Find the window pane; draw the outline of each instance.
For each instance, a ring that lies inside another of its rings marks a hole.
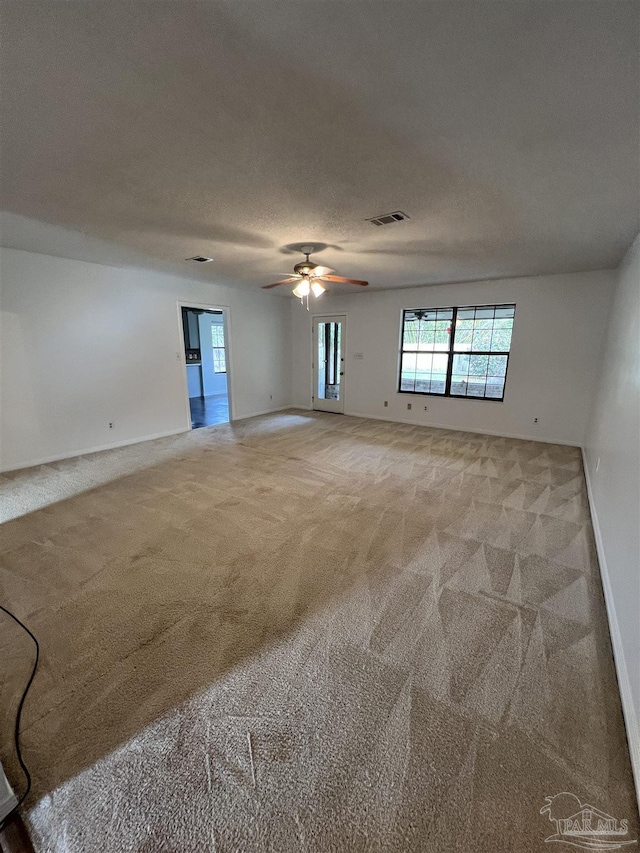
[[[416,357],[416,371],[423,373],[425,372],[430,373],[432,368],[432,364],[433,356],[429,353],[419,353]]]
[[[430,393],[439,394],[444,394],[446,386],[446,378],[448,366],[448,355],[436,353],[433,356],[429,387]]]
[[[490,351],[491,347],[492,331],[487,329],[475,328],[473,335],[472,350],[477,351]]]
[[[472,345],[473,333],[473,329],[465,329],[461,331],[458,327],[456,330],[454,348],[455,351],[469,351]]]
[[[440,319],[452,318],[453,314],[453,309],[433,309],[420,308],[416,309],[409,309],[405,310],[405,321],[418,321],[431,322],[437,320],[440,313]]]
[[[493,377],[488,377],[486,388],[486,397],[497,398],[502,398],[504,391],[504,379]]]
[[[487,374],[488,362],[488,356],[484,355],[484,356],[472,354],[469,358],[469,374],[473,376],[479,376],[483,377]]]
[[[211,329],[213,352],[214,373],[226,373],[226,366],[224,344],[224,328],[222,324],[212,324]]]
[[[435,327],[435,350],[442,351],[448,351],[450,347],[451,333],[451,321],[444,320],[436,322]]]
[[[495,329],[492,336],[491,345],[491,351],[496,352],[509,352],[511,340],[512,330],[510,329]]]
[[[476,319],[493,319],[494,317],[495,306],[476,307]]]
[[[469,319],[460,319],[460,315],[458,315],[458,319],[456,325],[456,334],[459,334],[462,330],[469,331],[473,331],[474,326],[474,322],[473,318]]]
[[[415,391],[415,385],[413,373],[411,376],[406,376],[403,370],[401,378],[401,391]]]
[[[485,397],[485,382],[480,380],[476,377],[472,377],[467,386],[467,396],[480,397]]]
[[[424,375],[423,380],[426,386],[426,380],[429,379],[429,386],[419,390],[427,390],[431,393],[444,394],[446,382],[446,376],[448,364],[448,356],[445,354],[435,354],[429,357],[430,361],[429,375]],[[418,383],[415,388],[418,390]]]
[[[434,323],[430,323],[428,324],[421,324],[421,327],[419,337],[419,349],[423,351],[432,351],[434,348],[435,334]]]
[[[416,368],[416,364],[417,354],[409,352],[403,355],[402,365],[403,373],[415,372]]]
[[[454,355],[453,364],[453,374],[463,376],[461,375],[467,376],[469,369],[469,365],[470,355]]]
[[[467,378],[466,374],[462,375],[453,374],[452,377],[451,390],[451,394],[455,396],[466,396],[466,392]]]
[[[501,306],[495,306],[495,318],[513,318],[515,314],[515,305],[503,305]]]
[[[472,322],[475,316],[475,308],[462,308],[458,310],[457,319],[458,317],[458,326],[461,320],[470,321]]]
[[[403,349],[416,349],[417,347],[419,325],[417,320],[413,320],[405,319],[403,335]]]
[[[490,376],[497,377],[504,377],[506,374],[507,356],[490,356],[489,361],[488,372]]]
[[[440,376],[446,377],[447,370],[448,366],[448,355],[444,354],[434,354],[433,359],[433,366],[432,371]]]

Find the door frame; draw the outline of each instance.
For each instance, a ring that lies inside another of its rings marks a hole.
[[[227,371],[227,394],[229,410],[229,423],[235,419],[233,378],[234,374],[232,367],[231,322],[231,309],[227,306],[206,304],[189,300],[178,300],[177,306],[179,345],[178,356],[182,366],[182,379],[185,408],[185,416],[188,430],[192,430],[188,387],[186,367],[187,367],[184,345],[184,334],[182,316],[182,308],[193,308],[213,312],[222,313],[225,345],[225,359]]]
[[[346,376],[347,353],[347,313],[345,312],[331,314],[322,312],[318,312],[311,315],[311,385],[312,389],[311,400],[311,409],[315,411],[324,411],[326,410],[316,408],[317,393],[316,382],[315,366],[317,355],[317,345],[315,337],[316,323],[323,320],[332,321],[339,320],[343,321],[342,337],[344,354],[343,371],[343,375]],[[341,391],[343,403],[342,412],[334,412],[337,414],[346,414],[346,408],[347,397],[346,388],[346,383],[341,383]]]

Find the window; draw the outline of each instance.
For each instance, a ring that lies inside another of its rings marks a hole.
[[[403,313],[399,392],[414,393],[503,401],[515,309],[515,305],[492,305],[473,307],[426,309],[407,309]]]
[[[222,324],[211,324],[212,339],[213,355],[214,373],[218,374],[222,373],[226,373],[226,363],[224,337],[224,328]]]

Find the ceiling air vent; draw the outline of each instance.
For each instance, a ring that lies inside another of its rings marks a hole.
[[[410,218],[407,214],[401,211],[397,211],[386,214],[365,220],[376,226],[392,224],[396,222],[401,222]]]
[[[185,260],[201,263],[208,263],[213,261],[213,258],[211,258],[203,256],[195,256],[187,259]]]

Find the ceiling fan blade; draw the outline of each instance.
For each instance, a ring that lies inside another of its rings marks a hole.
[[[262,289],[268,289],[287,284],[292,283],[299,280],[298,275],[293,277],[289,277],[269,285],[262,286]]]
[[[340,276],[330,275],[324,275],[320,277],[326,281],[330,282],[341,283],[345,283],[364,286],[369,286],[367,281],[345,278]]]

